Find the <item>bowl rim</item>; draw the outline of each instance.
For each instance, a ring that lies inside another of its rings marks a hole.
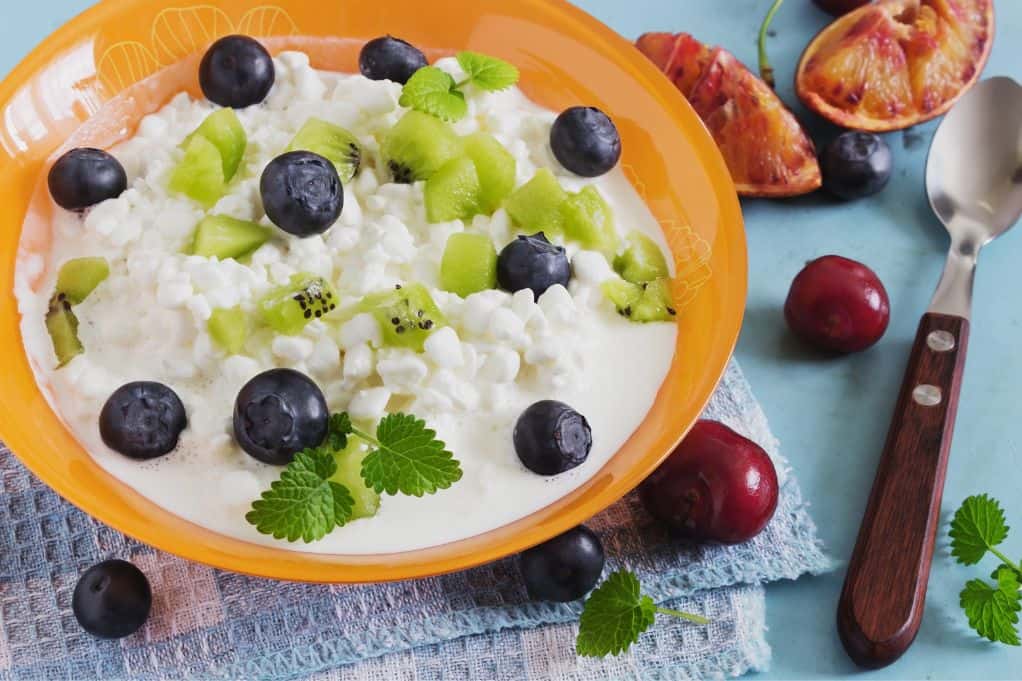
[[[149,546],[189,560],[252,576],[311,583],[359,583],[392,581],[438,575],[463,570],[510,556],[553,537],[605,510],[629,493],[669,455],[698,419],[696,415],[673,439],[673,443],[657,456],[644,459],[615,480],[610,491],[596,491],[591,499],[566,507],[561,514],[475,554],[446,558],[441,555],[445,547],[476,539],[524,521],[548,507],[469,538],[422,549],[385,554],[320,554],[250,543],[200,526],[170,512],[184,525],[212,535],[228,544],[239,543],[274,552],[276,561],[264,560],[255,568],[231,552],[183,538],[175,540],[167,533],[154,537],[141,531],[138,524],[129,526],[117,515],[88,501],[85,496],[54,481],[56,476],[27,458],[17,455],[18,446],[9,449],[31,473],[57,494],[88,515]],[[684,97],[664,75],[626,39],[584,11],[564,0],[517,0],[526,4],[541,4],[560,12],[566,20],[577,24],[614,51],[614,55],[644,76],[642,85],[654,89],[658,97],[672,104],[672,118],[698,122],[698,126],[686,125],[685,130],[697,130],[702,139],[694,140],[708,153],[702,159],[722,205],[720,211],[733,219],[721,232],[728,234],[728,287],[733,289],[734,308],[723,311],[720,323],[727,341],[714,350],[713,386],[719,385],[736,346],[744,315],[748,281],[748,256],[741,207],[725,162],[707,130]],[[85,25],[101,22],[104,16],[122,12],[126,0],[104,0],[78,14],[45,38],[0,81],[0,105],[7,105],[17,88],[51,59]],[[389,564],[387,557],[432,553],[420,563]],[[702,413],[714,393],[712,389],[690,403],[696,413]],[[549,505],[559,505],[581,488],[575,488]],[[128,0],[136,5],[154,0]],[[131,490],[139,499],[150,500]]]

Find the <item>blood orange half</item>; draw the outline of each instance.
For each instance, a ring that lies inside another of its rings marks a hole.
[[[768,86],[751,72],[729,52],[721,48],[710,48],[687,34],[649,33],[638,38],[637,45],[675,84],[705,123],[721,151],[740,195],[752,197],[789,197],[814,191],[821,185],[821,176],[813,145],[795,117]]]
[[[836,20],[815,37],[804,52],[796,74],[796,92],[807,106],[829,120],[844,127],[878,132],[902,129],[943,114],[978,78],[988,58],[993,41],[994,17],[992,0],[877,0]]]

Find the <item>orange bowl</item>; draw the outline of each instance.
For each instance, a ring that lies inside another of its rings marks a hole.
[[[215,6],[182,0],[107,0],[67,23],[34,51],[0,84],[0,184],[6,191],[0,208],[0,337],[0,437],[33,473],[72,503],[109,525],[159,549],[221,568],[273,578],[321,582],[365,582],[413,578],[462,569],[521,551],[588,519],[629,492],[661,462],[694,423],[720,379],[737,340],[744,307],[747,263],[741,211],[725,165],[708,133],[682,96],[633,45],[565,1],[507,0],[499,3],[447,0],[444,12],[422,13],[419,0],[386,0],[338,5],[297,0],[268,0],[276,6],[260,5],[253,0],[218,0]],[[46,248],[48,203],[41,182],[49,161],[63,145],[88,143],[106,146],[131,135],[139,118],[158,109],[182,88],[197,92],[197,56],[213,39],[233,31],[263,37],[273,49],[304,48],[318,68],[354,71],[363,41],[388,32],[432,49],[431,57],[465,48],[494,54],[515,63],[522,72],[521,87],[534,101],[554,110],[581,103],[600,107],[616,121],[623,141],[623,169],[663,228],[678,271],[675,292],[679,310],[679,341],[669,373],[648,415],[626,444],[588,481],[558,501],[522,519],[474,537],[426,549],[382,555],[322,555],[246,543],[194,525],[157,506],[100,468],[54,414],[36,383],[22,344],[13,281],[24,224],[26,249]],[[103,126],[83,124],[102,109]]]

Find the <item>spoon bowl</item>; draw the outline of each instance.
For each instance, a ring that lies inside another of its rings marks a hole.
[[[926,171],[926,188],[932,208],[954,238],[970,237],[978,248],[1011,228],[1022,213],[1022,87],[1009,77],[994,77],[979,83],[948,113],[935,134],[929,153]]]

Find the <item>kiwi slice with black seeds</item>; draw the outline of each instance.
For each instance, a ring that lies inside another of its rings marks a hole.
[[[268,293],[259,303],[259,308],[263,321],[278,333],[289,335],[298,335],[312,320],[321,318],[337,308],[338,295],[332,284],[322,277],[304,273],[299,273],[292,276],[288,284],[277,288]]]
[[[408,348],[422,353],[424,347],[424,342],[434,330],[448,324],[447,320],[435,303],[426,288],[420,284],[414,283],[405,285],[397,285],[392,289],[368,295],[357,306],[360,311],[370,313],[381,326],[384,345]]]
[[[381,154],[394,182],[405,183],[426,180],[450,160],[460,155],[462,146],[460,140],[450,125],[431,115],[412,110],[406,113],[393,128],[386,133],[381,145]]]
[[[346,129],[318,118],[310,118],[297,133],[286,151],[310,151],[330,160],[334,165],[342,182],[347,183],[358,175],[363,159],[363,153],[356,136]]]
[[[85,349],[78,336],[79,321],[74,313],[70,302],[65,294],[57,293],[51,298],[45,320],[45,324],[58,360],[58,368],[65,366],[75,357],[83,353]]]
[[[601,286],[604,295],[613,303],[620,314],[633,321],[638,322],[673,321],[677,314],[671,290],[670,279],[664,277],[645,283],[638,284],[621,279],[611,279],[604,282]]]
[[[101,283],[109,276],[110,270],[109,265],[105,258],[99,257],[83,257],[69,260],[63,264],[58,272],[56,291],[57,295],[62,294],[72,306],[83,302],[92,292]]]

